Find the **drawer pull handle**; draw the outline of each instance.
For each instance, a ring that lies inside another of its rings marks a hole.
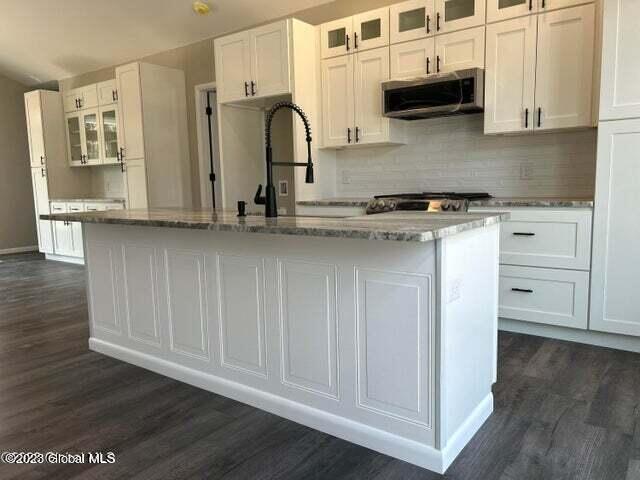
[[[535,233],[527,232],[513,232],[513,235],[516,236],[526,236],[530,237],[535,236]]]
[[[515,292],[529,293],[533,293],[533,291],[534,290],[530,289],[512,288],[511,290]]]

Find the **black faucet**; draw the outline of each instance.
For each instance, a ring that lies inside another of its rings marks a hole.
[[[273,182],[273,166],[277,166],[306,167],[306,175],[305,182],[309,184],[314,183],[314,175],[311,151],[311,130],[308,119],[300,107],[292,102],[285,101],[274,104],[271,109],[267,112],[265,121],[266,165],[267,182],[266,186],[265,197],[261,196],[262,190],[262,184],[260,184],[254,198],[254,202],[259,205],[265,205],[265,217],[277,217],[276,191]],[[307,163],[297,162],[273,162],[272,158],[271,135],[271,124],[275,113],[282,108],[289,108],[298,114],[301,118],[305,127],[308,157]]]

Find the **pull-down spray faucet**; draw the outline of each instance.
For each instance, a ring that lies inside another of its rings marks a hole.
[[[267,180],[265,196],[261,197],[262,189],[262,185],[260,184],[254,198],[255,203],[261,205],[265,205],[265,217],[277,217],[276,191],[273,181],[273,166],[306,167],[306,171],[305,182],[309,184],[314,183],[314,175],[311,151],[311,130],[308,119],[300,107],[292,102],[285,101],[276,103],[267,113],[265,119],[266,164],[266,170]],[[272,158],[271,135],[271,125],[274,114],[282,108],[289,108],[298,114],[302,120],[304,124],[306,136],[308,159],[307,163],[297,162],[273,162]]]

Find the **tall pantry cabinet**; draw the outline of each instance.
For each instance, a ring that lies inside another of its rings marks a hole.
[[[602,70],[600,116],[598,143],[593,239],[590,329],[613,333],[640,336],[640,282],[638,274],[640,270],[640,224],[637,207],[640,202],[640,97],[640,57],[637,52],[637,46],[640,42],[640,30],[637,23],[640,16],[640,2],[636,0],[604,0]]]
[[[116,81],[118,94],[119,150],[120,166],[124,177],[128,208],[173,207],[189,207],[191,203],[190,170],[184,73],[180,70],[146,63],[133,63],[116,68]]]
[[[64,126],[64,113],[61,93],[52,91],[36,90],[25,94],[25,109],[30,155],[31,173],[39,249],[43,254],[54,254],[54,248],[52,222],[45,220],[40,220],[40,215],[50,213],[50,196],[68,196],[86,193],[90,180],[86,173],[69,169],[67,163]]]

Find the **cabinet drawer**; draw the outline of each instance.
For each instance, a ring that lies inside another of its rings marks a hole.
[[[66,213],[68,212],[67,208],[67,204],[62,202],[51,202],[51,213],[54,214]]]
[[[500,269],[499,294],[499,317],[551,325],[583,329],[587,329],[588,308],[589,272],[510,266],[502,265]]]
[[[106,210],[105,205],[104,203],[85,203],[85,211],[87,212],[100,211],[104,211]]]
[[[568,209],[528,208],[524,207],[516,209],[481,209],[485,211],[508,211],[511,215],[510,220],[501,224],[500,264],[590,270],[590,262],[592,214],[591,209]]]
[[[84,212],[84,205],[81,203],[73,202],[75,203],[68,203],[67,205],[67,209],[68,213],[77,213]]]

